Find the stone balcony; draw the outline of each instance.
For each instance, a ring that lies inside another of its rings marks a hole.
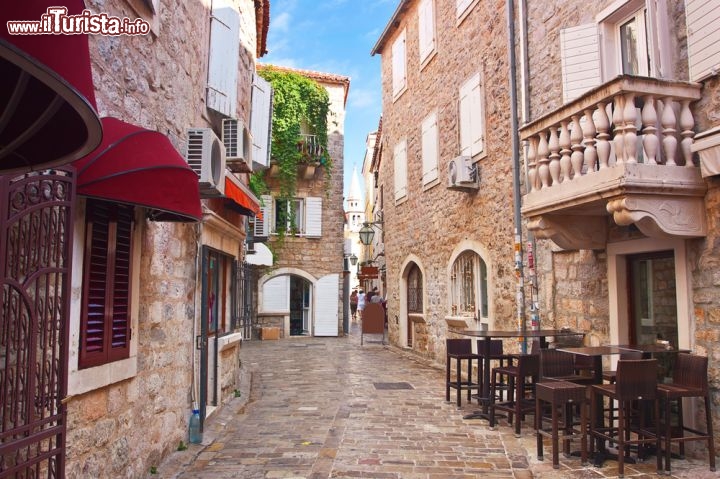
[[[667,81],[641,77],[620,76],[520,129],[520,138],[528,143],[526,165],[528,191],[523,200],[522,214],[528,221],[528,228],[538,237],[551,239],[564,249],[604,249],[607,241],[610,215],[617,225],[634,225],[647,237],[703,237],[707,230],[704,205],[706,185],[693,161],[691,149],[695,126],[690,104],[701,97],[701,84]]]

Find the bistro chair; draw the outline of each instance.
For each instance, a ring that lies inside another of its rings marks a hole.
[[[467,399],[470,403],[472,391],[480,391],[481,383],[481,359],[479,355],[472,352],[472,339],[446,339],[446,401],[450,402],[450,388],[457,390],[457,407],[461,406],[462,391],[467,391]],[[477,375],[474,381],[472,376],[473,366],[473,361],[477,361]],[[463,379],[462,368],[463,363],[467,365],[467,372],[466,379]],[[451,366],[454,359],[455,365],[455,377],[451,379]]]
[[[525,415],[535,413],[535,385],[539,376],[539,354],[521,354],[515,356],[516,365],[497,367],[493,368],[492,373],[490,396],[491,397],[489,427],[494,428],[496,423],[495,418],[497,409],[508,414],[508,423],[513,424],[513,415],[515,419],[514,426],[516,437],[520,436],[521,423]],[[508,388],[508,393],[505,401],[495,401],[497,390],[506,384]]]
[[[678,442],[680,455],[683,458],[685,453],[684,445],[685,441],[706,441],[708,450],[710,470],[715,472],[715,454],[712,421],[712,414],[707,372],[709,358],[685,353],[678,353],[673,372],[673,379],[671,383],[659,384],[658,389],[658,394],[664,405],[664,433],[665,471],[669,476],[671,469],[671,446],[673,442]],[[705,417],[705,432],[685,426],[683,418],[683,398],[700,398],[704,399]],[[676,427],[672,428],[671,406],[672,402],[677,402],[677,412]]]
[[[573,383],[588,385],[594,383],[594,378],[591,376],[583,375],[576,373],[575,360],[576,355],[566,352],[553,349],[542,349],[540,352],[540,376],[543,380],[548,379],[575,382]]]
[[[633,351],[629,352],[621,353],[618,360],[631,360],[642,359],[642,353],[638,351]],[[613,384],[616,380],[616,370],[604,370],[602,373],[602,379],[607,382]]]
[[[490,360],[496,363],[499,367],[508,366],[512,366],[513,358],[516,356],[512,354],[505,354],[503,350],[503,339],[494,339],[490,341]],[[480,366],[484,368],[484,344],[485,340],[479,339],[477,342],[477,350],[480,357]],[[507,384],[498,385],[498,389],[502,394],[502,391],[507,391]],[[480,391],[483,391],[483,381],[484,376],[481,371],[479,376],[481,385]]]
[[[660,435],[657,430],[659,417],[658,387],[657,380],[658,363],[656,359],[646,359],[642,360],[620,360],[617,365],[616,382],[612,384],[598,384],[591,386],[592,400],[592,413],[591,439],[616,443],[618,452],[618,478],[624,477],[625,456],[629,457],[630,446],[638,446],[638,454],[642,459],[645,445],[654,445],[657,451],[660,451]],[[605,417],[600,411],[605,398],[611,401],[617,401],[617,423],[612,416],[608,416],[608,425],[604,424]],[[662,455],[657,453],[657,473],[662,469]],[[638,414],[633,418],[633,401],[638,405]],[[656,425],[653,431],[650,425]],[[644,408],[649,407],[649,411]]]

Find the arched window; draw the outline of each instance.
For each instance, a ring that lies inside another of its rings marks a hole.
[[[488,300],[487,267],[482,258],[476,253],[472,251],[465,251],[457,257],[452,267],[450,280],[451,284],[451,315],[471,317],[479,320],[488,318]]]
[[[408,313],[416,313],[423,314],[423,299],[422,278],[422,274],[419,268],[416,264],[413,264],[408,274],[407,285],[407,309]]]

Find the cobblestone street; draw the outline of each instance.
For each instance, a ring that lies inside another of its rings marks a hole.
[[[207,421],[203,445],[191,445],[187,451],[173,453],[158,469],[158,474],[150,477],[175,478],[358,478],[446,479],[461,478],[593,478],[616,477],[615,463],[609,460],[603,468],[582,467],[578,458],[561,458],[560,470],[553,470],[548,447],[545,462],[536,461],[535,436],[527,423],[518,439],[504,422],[491,431],[484,420],[464,420],[462,416],[476,409],[477,404],[465,404],[459,411],[453,402],[444,401],[444,371],[429,365],[393,347],[381,344],[378,337],[366,336],[362,347],[355,325],[352,336],[342,338],[296,338],[273,341],[247,341],[242,346],[243,393]],[[709,471],[706,461],[692,462],[676,460],[672,464],[674,477],[710,478],[720,476]],[[653,457],[646,464],[626,466],[626,477],[655,477]]]

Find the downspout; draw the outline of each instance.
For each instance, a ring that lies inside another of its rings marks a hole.
[[[516,290],[516,300],[518,329],[522,332],[526,331],[523,261],[520,183],[519,135],[519,124],[517,110],[517,83],[516,78],[517,72],[515,50],[514,7],[514,0],[506,0],[506,5],[508,36],[508,45],[510,76],[510,102],[511,124],[512,153],[514,220],[514,238],[515,268],[517,281]],[[523,340],[522,347],[522,352],[527,353],[527,343]]]
[[[528,42],[527,13],[527,0],[520,0],[519,5],[519,13],[520,41],[519,45],[520,51],[520,71],[521,85],[520,87],[522,114],[521,118],[524,125],[530,122],[529,79]],[[530,323],[532,329],[540,329],[538,289],[538,281],[536,271],[536,244],[532,233],[528,232],[527,246],[528,268],[528,274],[531,292],[530,307]],[[528,145],[524,145],[525,150]]]

